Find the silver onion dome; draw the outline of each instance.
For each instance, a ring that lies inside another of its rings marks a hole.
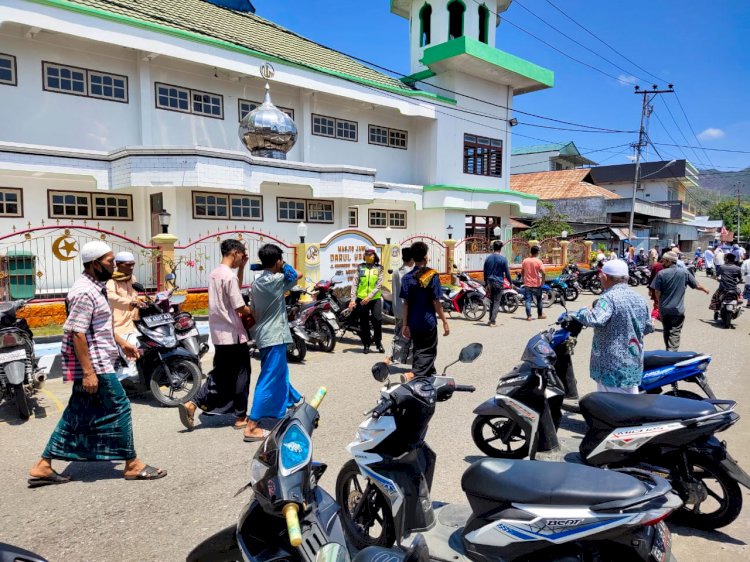
[[[297,139],[297,129],[292,119],[273,105],[270,95],[270,88],[266,83],[266,91],[263,103],[244,117],[240,123],[238,132],[241,141],[253,156],[280,159],[286,159],[286,154],[294,145]]]

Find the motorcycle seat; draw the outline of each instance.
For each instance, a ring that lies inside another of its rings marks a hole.
[[[686,420],[716,413],[714,406],[708,402],[670,396],[650,394],[631,395],[612,393],[595,392],[583,397],[579,403],[583,415],[589,425],[593,425],[588,421],[593,418],[613,427],[618,426],[641,425],[646,423],[679,420]]]
[[[570,463],[484,458],[474,463],[467,469],[462,478],[462,488],[467,495],[500,502],[510,502],[539,505],[593,505],[605,502],[631,499],[647,494],[647,487],[638,479],[621,473]]]
[[[644,354],[644,370],[649,370],[661,367],[671,366],[677,363],[697,357],[700,353],[696,352],[674,352],[661,350],[645,351]]]

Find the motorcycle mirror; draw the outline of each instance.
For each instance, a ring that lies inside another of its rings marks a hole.
[[[463,363],[470,363],[474,361],[482,354],[483,348],[482,344],[478,343],[471,343],[462,349],[459,356],[459,361]]]
[[[379,382],[385,382],[388,378],[390,373],[389,372],[388,365],[384,362],[378,362],[373,366],[371,371],[375,379]]]
[[[320,548],[316,554],[315,562],[350,562],[350,558],[347,549],[342,545],[335,543],[327,543]]]
[[[145,287],[141,284],[137,282],[136,282],[134,283],[133,284],[133,289],[140,293],[145,293],[146,291]]]
[[[177,276],[173,273],[170,273],[165,276],[165,281],[170,282],[171,282],[175,281],[176,277]]]
[[[175,295],[177,296],[173,296],[170,300],[171,304],[176,305],[183,304],[186,300],[186,296],[184,295]]]

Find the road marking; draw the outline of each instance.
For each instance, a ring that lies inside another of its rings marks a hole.
[[[64,405],[54,393],[45,388],[41,388],[40,391],[53,401],[59,413],[64,410]]]

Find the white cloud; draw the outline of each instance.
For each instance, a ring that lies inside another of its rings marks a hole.
[[[636,160],[636,156],[634,155],[629,155],[625,157],[632,162],[634,162]]]
[[[714,140],[719,139],[725,137],[725,132],[718,128],[708,128],[697,135],[700,140]]]
[[[618,77],[618,81],[620,85],[625,86],[632,86],[637,84],[638,80],[635,76],[624,74],[620,74]]]

